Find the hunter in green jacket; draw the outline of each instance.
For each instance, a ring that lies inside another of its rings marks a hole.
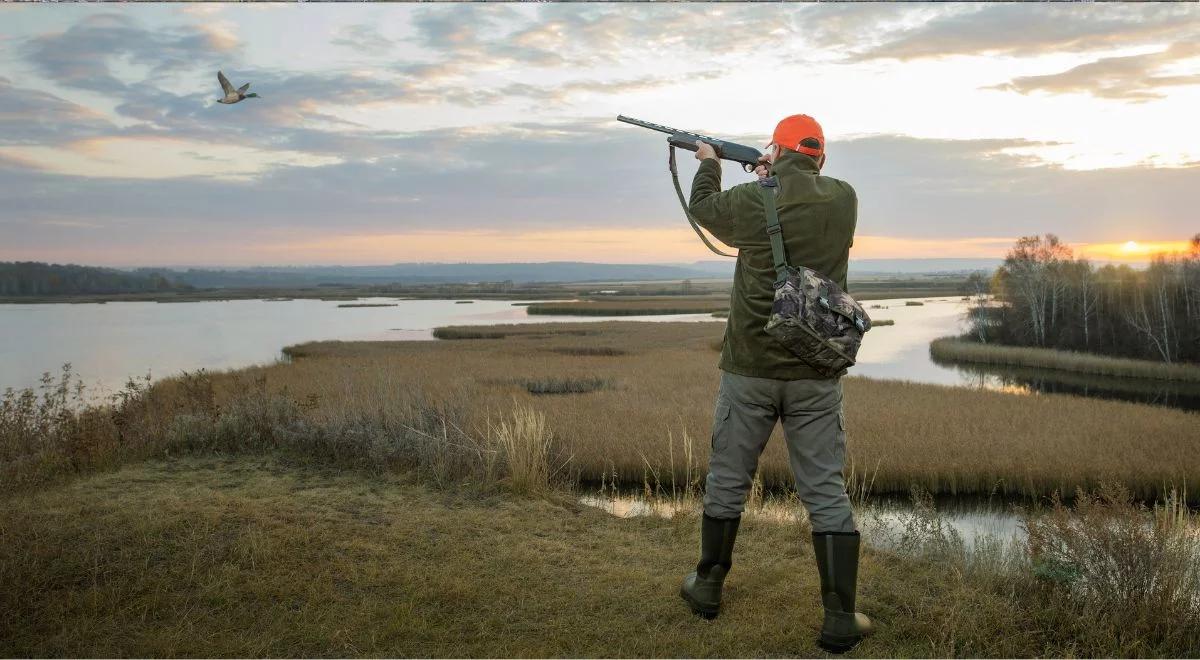
[[[773,306],[775,273],[767,231],[762,198],[756,182],[747,182],[721,192],[721,162],[714,158],[702,159],[691,189],[690,206],[695,220],[723,242],[739,250],[730,309],[719,369],[739,375],[789,380],[823,377],[763,331]],[[857,219],[857,198],[854,189],[844,181],[821,175],[817,158],[785,148],[768,171],[778,179],[777,208],[789,263],[821,272],[847,291],[847,263]]]
[[[843,478],[846,436],[840,375],[824,378],[764,331],[773,303],[776,277],[761,191],[755,181],[721,191],[721,166],[712,147],[698,141],[696,157],[701,160],[691,191],[690,210],[696,221],[724,243],[739,249],[730,309],[720,363],[721,377],[715,408],[701,528],[701,555],[695,571],[685,577],[679,593],[695,614],[710,618],[719,614],[724,580],[731,568],[734,545],[747,494],[752,485],[759,458],[777,424],[782,424],[799,496],[808,513],[825,617],[817,643],[828,652],[841,653],[853,647],[873,629],[869,618],[855,610],[860,538]],[[817,122],[807,115],[793,115],[781,121],[756,173],[777,178],[776,203],[788,264],[817,270],[846,290],[847,264],[857,218],[857,195],[848,183],[819,174],[825,160],[823,131]]]

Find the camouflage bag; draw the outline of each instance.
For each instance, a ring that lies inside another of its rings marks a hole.
[[[871,328],[871,320],[861,305],[829,278],[812,269],[788,265],[775,203],[775,187],[779,184],[773,176],[759,181],[766,211],[767,228],[777,275],[772,312],[764,330],[805,362],[826,377],[834,377],[854,364],[864,335]]]

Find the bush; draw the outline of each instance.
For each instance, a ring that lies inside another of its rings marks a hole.
[[[1072,507],[1065,506],[1056,495],[1049,513],[1026,519],[1032,577],[1044,588],[1043,596],[1064,606],[1065,632],[1075,635],[1082,645],[1081,654],[1090,655],[1089,648],[1133,656],[1159,653],[1152,649],[1200,649],[1200,552],[1193,517],[1175,494],[1153,512],[1136,503],[1123,485],[1106,484],[1093,494],[1078,490]]]

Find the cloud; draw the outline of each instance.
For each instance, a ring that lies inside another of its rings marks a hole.
[[[1028,94],[1037,91],[1059,94],[1068,93],[1086,93],[1097,97],[1138,102],[1164,98],[1164,88],[1200,84],[1200,73],[1175,74],[1169,72],[1171,65],[1200,56],[1200,46],[1195,42],[1178,42],[1159,52],[1137,55],[1102,58],[1055,74],[1019,77],[1008,82],[988,89],[997,89]]]
[[[134,83],[119,78],[113,73],[112,62],[120,58],[150,68],[151,77],[205,63],[215,63],[237,47],[237,40],[220,27],[201,28],[186,26],[149,30],[143,28],[127,14],[103,13],[88,15],[63,32],[46,34],[31,38],[23,46],[25,57],[41,73],[61,85],[106,93],[118,92]]]
[[[58,140],[70,140],[92,137],[113,131],[117,128],[100,113],[45,92],[15,87],[8,78],[0,76],[0,145],[24,145],[37,144]]]
[[[1014,3],[979,6],[961,6],[886,37],[878,45],[859,51],[854,60],[892,58],[902,60],[953,55],[1037,55],[1054,51],[1092,51],[1183,40],[1200,34],[1200,10],[1196,6],[1163,4],[1068,5]]]
[[[920,238],[1057,233],[1067,241],[1127,240],[1130,234],[1148,238],[1170,239],[1193,233],[1196,194],[1191,180],[1200,175],[1200,167],[1152,168],[1131,167],[1090,170],[1070,170],[1040,162],[1029,156],[1011,152],[1039,145],[1023,140],[932,140],[893,136],[879,136],[830,144],[826,172],[855,184],[860,199],[859,232],[870,234]]]
[[[390,50],[394,45],[393,41],[382,35],[377,25],[373,24],[354,24],[340,27],[330,41],[331,44],[353,49],[380,52]]]
[[[675,77],[651,75],[628,79],[604,80],[574,80],[555,85],[534,85],[522,83],[515,83],[493,90],[482,90],[490,101],[520,98],[555,104],[566,103],[570,98],[580,94],[604,94],[611,95],[643,92],[678,85],[680,81]],[[688,77],[689,82],[717,79],[727,75],[725,71],[713,70],[690,73]]]
[[[678,65],[681,52],[690,51],[700,56],[692,59],[700,67],[719,57],[761,51],[768,36],[792,34],[800,9],[776,6],[770,7],[679,5],[564,5],[544,4],[523,12],[504,5],[459,5],[452,13],[441,7],[428,7],[413,16],[414,42],[443,61],[456,62],[466,71],[515,65],[552,68],[593,67],[618,63],[633,57],[659,54]],[[730,39],[730,35],[751,35],[747,38]]]
[[[50,174],[0,162],[0,196],[7,200],[0,212],[0,227],[12,238],[4,258],[32,258],[78,238],[62,221],[103,225],[103,231],[89,229],[88,242],[94,249],[176,251],[183,245],[285,244],[292,239],[310,247],[334,236],[410,235],[416,232],[500,232],[531,236],[547,231],[623,230],[672,231],[683,223],[665,170],[660,140],[598,120],[565,124],[519,124],[506,129],[438,130],[381,138],[376,157],[311,167],[279,166],[248,180],[223,180],[200,176],[150,181]],[[876,136],[830,143],[827,173],[853,183],[860,197],[859,234],[951,243],[980,236],[1010,236],[1055,232],[1068,241],[1166,240],[1194,234],[1194,182],[1200,168],[1067,171],[1007,152],[1031,146],[1024,140],[925,140],[892,136]],[[286,250],[262,254],[261,260],[279,263],[291,261]],[[728,166],[726,186],[749,179],[735,167]],[[682,164],[685,188],[693,166],[689,159]],[[594,251],[578,258],[604,259]]]

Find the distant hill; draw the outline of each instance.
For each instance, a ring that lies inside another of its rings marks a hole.
[[[369,285],[374,284],[420,284],[512,281],[516,283],[664,280],[733,278],[735,260],[729,259],[669,264],[613,264],[577,262],[487,263],[407,263],[373,266],[327,266],[259,267],[233,270],[193,269],[168,271],[171,277],[196,287],[211,288],[278,286],[315,286],[323,284]],[[991,271],[1002,262],[998,259],[867,259],[850,261],[851,274],[872,274],[963,273],[978,270]]]
[[[134,272],[115,269],[68,264],[64,265],[35,262],[0,262],[0,296],[47,296],[64,295],[142,293],[182,290],[189,288],[169,279],[157,271],[147,270]]]
[[[232,270],[201,269],[167,270],[171,278],[199,288],[276,287],[319,286],[325,284],[361,285],[496,282],[532,283],[631,280],[672,280],[713,277],[711,273],[698,269],[675,265],[633,264],[609,264],[574,262],[546,262],[542,263],[416,263],[373,266],[328,266],[260,267]],[[733,274],[731,265],[727,276]]]
[[[931,259],[850,259],[849,270],[851,275],[890,274],[926,274],[965,273],[994,270],[1002,263],[1002,259],[950,258],[933,258]],[[733,270],[733,260],[721,261],[697,261],[691,264],[680,264],[681,267],[706,272],[708,277],[731,277]]]
[[[875,274],[898,273],[912,274],[947,273],[967,273],[977,271],[993,271],[1004,261],[998,258],[989,259],[969,258],[931,258],[929,259],[851,259],[849,269],[851,275],[860,274]]]
[[[452,284],[510,281],[519,284],[705,279],[732,278],[735,261],[730,260],[670,264],[613,264],[578,262],[507,263],[407,263],[365,266],[272,266],[229,269],[156,267],[127,270],[30,262],[0,263],[0,296],[139,293],[194,289],[277,288],[294,288],[341,285],[347,286]],[[978,259],[869,259],[851,261],[850,275],[956,273],[994,269],[1001,261]]]

